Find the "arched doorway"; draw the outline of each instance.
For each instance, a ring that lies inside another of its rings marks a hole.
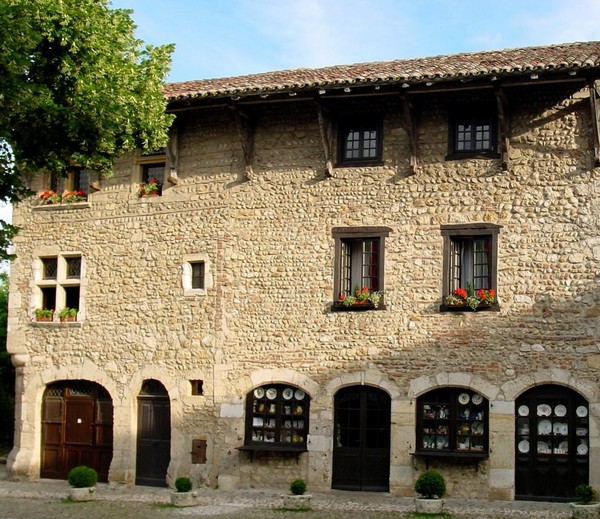
[[[170,402],[168,394],[164,386],[158,380],[145,380],[137,399],[138,407],[137,447],[136,464],[136,484],[147,486],[167,486],[166,479],[168,466],[170,461],[171,437],[170,410]]]
[[[366,386],[352,386],[340,390],[335,396],[334,436],[332,482],[332,488],[346,490],[389,491],[391,398],[388,394],[377,388]]]
[[[574,499],[576,485],[589,482],[589,415],[588,402],[580,395],[571,389],[556,385],[541,385],[526,392],[516,400],[515,447],[516,458],[515,463],[516,480],[515,485],[515,495],[516,499],[555,501],[569,501]]]
[[[58,382],[48,385],[44,393],[42,415],[42,440],[40,476],[44,478],[66,479],[71,468],[83,464],[94,468],[98,473],[99,481],[108,481],[108,473],[112,458],[113,438],[113,408],[111,396],[101,385],[85,380],[71,380]]]

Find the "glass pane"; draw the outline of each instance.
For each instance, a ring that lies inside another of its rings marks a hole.
[[[81,257],[69,257],[65,258],[66,264],[66,270],[67,270],[66,274],[67,278],[71,279],[75,279],[80,278],[81,272]]]
[[[161,186],[164,182],[164,175],[165,163],[158,163],[156,164],[148,164],[143,166],[142,179],[143,182],[148,182],[152,179],[156,179],[157,183]]]
[[[42,275],[43,279],[57,279],[57,258],[42,258],[43,271]]]
[[[204,289],[205,266],[204,262],[191,263],[192,271],[192,278],[191,280],[193,289]]]

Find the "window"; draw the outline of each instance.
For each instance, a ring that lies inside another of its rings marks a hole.
[[[371,165],[381,163],[382,157],[382,120],[360,120],[349,120],[341,121],[339,127],[338,139],[339,143],[339,154],[338,159],[339,165]]]
[[[459,158],[473,156],[496,156],[497,142],[497,119],[496,110],[486,105],[481,105],[475,109],[471,108],[452,114],[449,121],[448,158]]]
[[[363,305],[359,308],[354,305],[346,306],[341,302],[350,296],[356,296],[356,290],[366,290],[370,293],[376,292],[381,293],[384,288],[384,247],[385,237],[389,235],[390,229],[386,227],[361,227],[357,228],[334,228],[332,232],[335,242],[334,309],[360,309],[373,308],[374,305]],[[382,301],[376,306],[383,305]]]
[[[476,292],[480,289],[497,291],[497,258],[498,234],[501,226],[492,224],[460,224],[456,225],[443,225],[441,231],[444,241],[443,262],[443,299],[459,288],[466,289],[471,284]]]
[[[308,431],[310,397],[301,389],[290,385],[280,384],[269,384],[255,389],[246,396],[246,427],[245,446],[284,448],[288,450],[306,450]]]
[[[489,405],[488,400],[479,394],[470,390],[461,388],[441,388],[428,392],[417,399],[417,444],[416,453],[426,455],[449,455],[477,457],[486,457],[488,452],[488,417]]]
[[[138,160],[141,171],[140,178],[140,182],[144,184],[155,184],[159,187],[157,191],[151,190],[146,190],[146,193],[139,192],[141,196],[156,195],[161,195],[165,179],[166,157],[164,148],[141,156]]]
[[[83,191],[87,194],[91,179],[89,170],[82,168],[72,168],[67,173],[66,178],[55,173],[50,174],[50,189],[58,193],[61,193],[65,191]]]
[[[41,257],[37,268],[36,281],[37,290],[34,296],[34,307],[46,310],[60,310],[65,308],[76,309],[80,319],[81,296],[82,259],[80,255],[73,254]]]
[[[204,253],[197,253],[184,256],[182,279],[182,284],[184,291],[184,295],[189,296],[193,296],[206,295],[208,289],[212,288],[212,278],[210,274],[210,261],[208,255]]]

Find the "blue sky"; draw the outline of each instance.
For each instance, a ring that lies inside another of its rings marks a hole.
[[[112,7],[132,9],[138,37],[150,44],[176,43],[169,82],[239,75],[276,70],[428,56],[465,52],[578,41],[600,40],[600,0],[590,0],[297,0],[112,0]]]

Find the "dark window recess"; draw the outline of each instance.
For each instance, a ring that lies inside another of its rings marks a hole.
[[[42,309],[55,309],[56,293],[56,287],[41,287],[42,299]]]
[[[71,279],[76,278],[80,278],[81,274],[81,257],[65,257],[67,273],[66,271],[66,277]]]
[[[73,171],[73,190],[81,190],[87,192],[89,188],[90,181],[90,177],[89,170],[82,168],[78,168]]]
[[[383,291],[384,287],[384,248],[385,238],[389,233],[390,229],[385,227],[363,228],[334,228],[332,232],[335,242],[335,262],[334,305],[340,309],[346,308],[339,304],[342,298],[355,294],[356,289],[367,288],[370,292]],[[384,305],[382,299],[379,305]]]
[[[203,395],[203,380],[190,380],[191,388],[191,394],[197,396]]]
[[[191,285],[192,289],[205,289],[205,262],[195,262],[190,264],[191,266],[192,274],[191,281]]]
[[[382,159],[382,123],[380,120],[376,121],[364,121],[344,121],[339,125],[340,130],[338,135],[339,145],[339,165],[366,164],[380,163]]]
[[[148,183],[153,179],[155,179],[160,187],[164,182],[164,176],[165,164],[163,161],[162,163],[144,164],[142,166],[142,182]]]
[[[452,225],[442,225],[441,230],[444,241],[443,262],[443,299],[458,288],[467,289],[468,285],[472,284],[475,291],[480,289],[487,290],[493,289],[497,294],[497,272],[498,236],[501,226],[492,224],[454,224]]]
[[[69,286],[64,287],[65,295],[65,306],[68,308],[74,308],[79,309],[80,287],[78,286],[73,287]]]
[[[488,423],[489,401],[479,394],[470,390],[462,388],[440,388],[425,394],[418,398],[417,405],[417,454],[432,454],[482,457],[488,454],[489,436]]]
[[[301,389],[291,385],[269,384],[255,389],[246,396],[246,427],[245,446],[259,446],[291,450],[306,450],[309,427],[309,413],[310,397]]]
[[[57,193],[61,193],[65,190],[66,182],[66,178],[54,172],[50,176],[49,189],[54,191]]]
[[[485,156],[496,156],[497,146],[497,114],[494,108],[486,106],[481,106],[475,111],[471,108],[462,112],[458,112],[450,116],[449,125],[448,150],[448,158],[457,158],[482,155]]]
[[[57,279],[57,258],[55,257],[53,258],[42,258],[42,264],[43,268],[42,279]]]

